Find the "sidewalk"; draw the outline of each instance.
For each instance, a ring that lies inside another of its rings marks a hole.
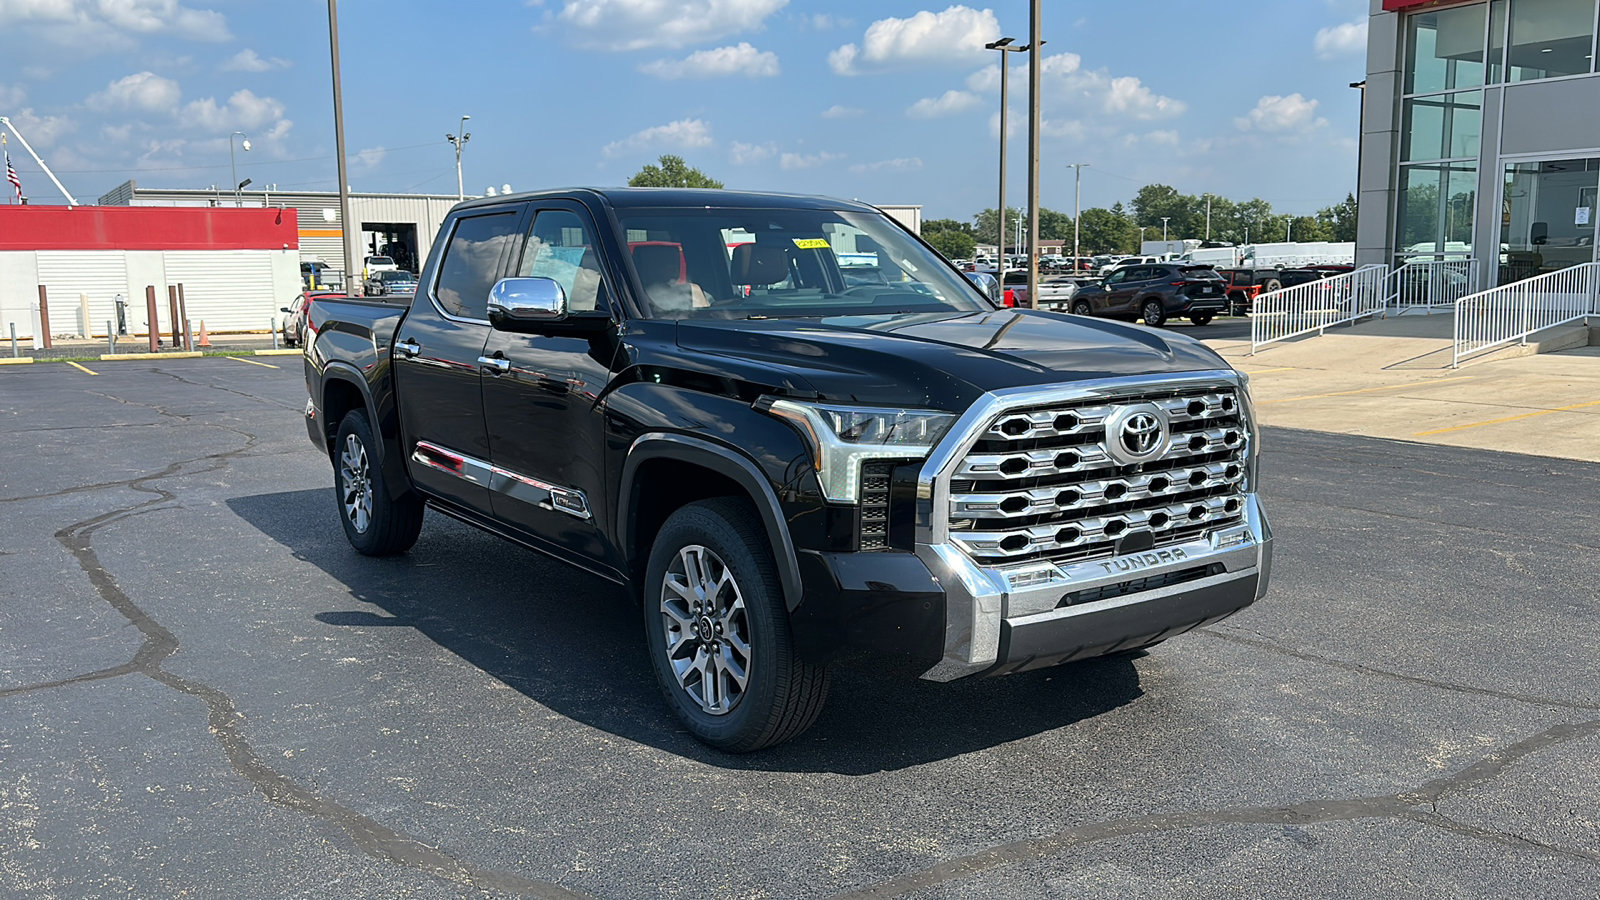
[[[1248,340],[1206,342],[1252,379],[1252,392],[1261,422],[1269,425],[1600,462],[1600,346],[1468,364],[1459,369],[1450,369],[1449,316],[1417,316],[1381,320],[1270,348],[1252,357]]]
[[[29,340],[19,340],[17,355],[43,362],[70,359],[98,359],[101,355],[113,352],[108,341],[104,338],[88,339],[58,339],[53,340],[51,349],[31,348]],[[210,347],[198,347],[199,335],[195,336],[196,344],[195,353],[248,353],[274,349],[273,335],[264,333],[209,334]],[[146,354],[150,352],[147,338],[142,336],[118,336],[114,353],[121,354]],[[174,346],[170,335],[164,335],[158,352],[167,353],[180,351],[184,348]],[[13,357],[9,340],[0,340],[0,363]],[[284,347],[280,338],[277,347]]]

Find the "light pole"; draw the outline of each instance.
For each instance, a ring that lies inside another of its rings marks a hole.
[[[1162,224],[1163,242],[1168,241],[1168,223],[1171,217],[1161,217]]]
[[[1142,246],[1144,233],[1149,226],[1139,226],[1139,238],[1140,246],[1139,251],[1142,255],[1143,250]]]
[[[1039,240],[1040,190],[1041,90],[1042,55],[1038,50],[1043,46],[1042,23],[1042,0],[1032,0],[1030,12],[1030,45],[1034,50],[1029,59],[1029,90],[1028,211],[1028,231],[1030,240]],[[1030,307],[1037,308],[1039,292],[1038,273],[1038,256],[1031,246],[1028,250],[1028,298]]]
[[[1007,53],[1025,52],[1030,49],[1027,45],[1013,46],[1014,38],[1004,37],[985,45],[986,49],[1000,51],[1000,93],[999,146],[1000,152],[999,171],[998,237],[996,250],[997,260],[997,271],[1004,273],[1005,244],[1006,240],[1006,167],[1008,72]]]
[[[247,136],[242,132],[236,131],[231,133],[229,137],[230,149],[230,168],[232,177],[233,191],[235,195],[236,207],[241,206],[240,185],[236,172],[233,136],[243,137],[242,149],[247,152],[252,148]]]
[[[358,295],[362,287],[357,282],[357,272],[355,256],[355,244],[356,236],[352,234],[352,228],[359,228],[359,224],[352,223],[345,145],[344,124],[342,110],[342,92],[336,6],[337,0],[328,0],[332,79],[334,107],[338,185],[340,197],[340,217],[344,262],[344,291],[353,296]]]
[[[455,152],[455,158],[458,181],[458,202],[464,200],[461,161],[462,147],[470,140],[471,134],[464,131],[465,123],[470,119],[470,115],[463,115],[458,130],[460,134],[459,138],[453,134],[446,134],[447,141],[453,145]]]
[[[1080,248],[1081,189],[1081,168],[1091,165],[1086,163],[1067,164],[1075,170],[1075,197],[1073,254],[1071,264],[1072,270],[1076,275],[1079,266],[1078,259]]]

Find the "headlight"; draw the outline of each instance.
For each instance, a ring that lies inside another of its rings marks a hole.
[[[775,399],[758,404],[772,414],[792,422],[808,442],[824,496],[829,500],[842,503],[857,503],[862,461],[872,459],[924,459],[957,418],[955,414],[940,411],[867,407],[824,404]]]
[[[1254,492],[1258,491],[1257,478],[1261,448],[1261,437],[1254,410],[1250,389],[1250,378],[1246,373],[1237,372],[1239,379],[1239,397],[1246,438],[1246,450],[1244,486],[1247,492]]]

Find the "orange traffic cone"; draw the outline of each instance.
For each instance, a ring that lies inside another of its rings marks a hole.
[[[200,327],[199,339],[196,346],[203,348],[208,348],[212,346],[209,340],[206,327],[204,320],[201,320]]]

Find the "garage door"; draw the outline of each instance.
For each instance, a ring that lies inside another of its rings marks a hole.
[[[183,284],[188,318],[197,332],[203,319],[209,331],[265,330],[289,298],[274,298],[273,293],[272,259],[269,251],[167,251],[166,256],[166,273],[169,284]]]

